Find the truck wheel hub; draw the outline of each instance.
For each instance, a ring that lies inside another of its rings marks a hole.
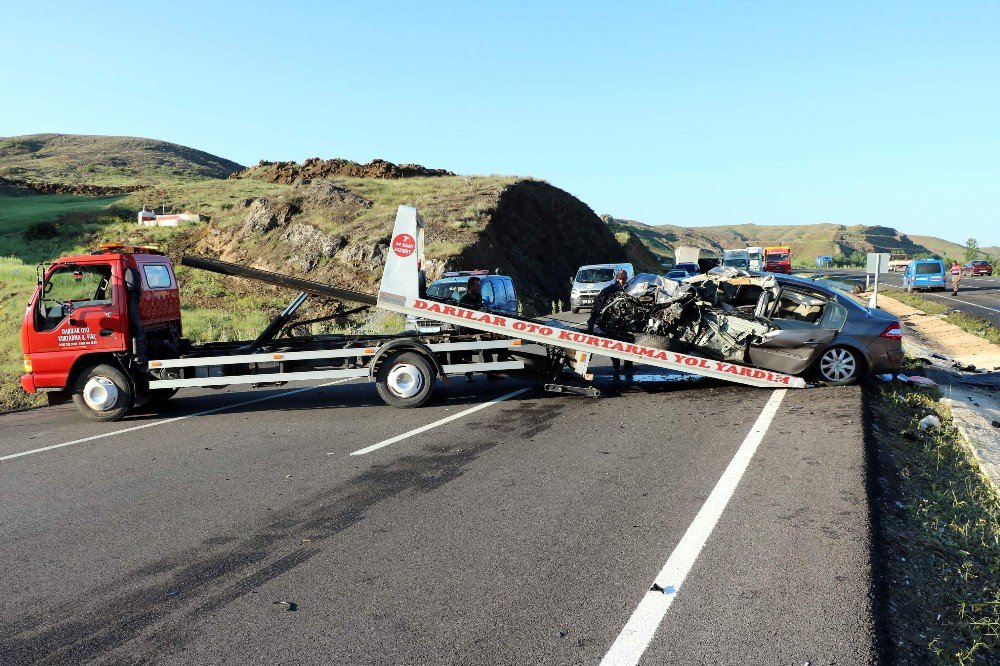
[[[96,411],[106,411],[112,408],[117,404],[119,393],[118,387],[108,378],[101,376],[96,376],[90,378],[85,385],[82,393],[85,404],[90,408]]]
[[[387,384],[392,393],[400,397],[407,398],[412,397],[419,393],[424,384],[423,374],[416,366],[407,363],[397,365],[389,372]]]

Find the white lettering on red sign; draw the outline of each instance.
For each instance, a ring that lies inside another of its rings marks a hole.
[[[57,345],[61,347],[68,346],[92,346],[97,345],[98,341],[97,335],[90,332],[90,328],[80,327],[68,327],[60,330],[60,333],[57,337]]]
[[[594,351],[608,350],[657,360],[679,366],[702,369],[760,380],[775,384],[790,385],[792,376],[764,370],[667,351],[563,329],[558,329],[519,320],[508,321],[505,317],[415,298],[413,308],[447,317],[452,317],[494,326],[516,332],[526,332],[550,338],[555,343],[570,342],[590,348]]]
[[[392,249],[399,257],[406,257],[410,255],[415,251],[416,247],[415,239],[411,235],[403,233],[396,236],[392,242]]]

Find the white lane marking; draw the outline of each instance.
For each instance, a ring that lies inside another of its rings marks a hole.
[[[940,295],[934,295],[938,298],[941,298],[954,301],[968,305],[988,310],[995,312],[1000,313],[1000,309],[996,309],[970,302],[964,301],[960,299],[948,296]]]
[[[445,424],[522,394],[531,389],[525,388],[508,393],[493,400],[470,408],[428,424],[364,448],[354,451],[349,455],[354,456],[363,455]],[[330,452],[326,455],[337,455],[339,452]]]
[[[234,408],[300,393],[350,381],[348,378],[337,381],[286,391],[249,400],[230,404],[194,413],[148,423],[101,434],[91,436],[71,441],[0,457],[0,461],[8,460],[95,440],[168,424],[194,417],[202,416]]]
[[[672,602],[726,507],[780,406],[787,389],[778,389],[772,395],[708,498],[656,577],[654,583],[660,589],[655,591],[650,587],[611,647],[601,661],[602,666],[637,664],[647,648]]]

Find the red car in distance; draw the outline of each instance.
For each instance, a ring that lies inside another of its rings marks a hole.
[[[990,262],[985,260],[974,260],[965,264],[962,269],[962,274],[969,276],[980,276],[984,275],[988,276],[992,276],[993,272],[993,268]]]

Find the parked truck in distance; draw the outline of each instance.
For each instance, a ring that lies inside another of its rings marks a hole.
[[[791,274],[791,256],[790,247],[786,246],[774,246],[763,248],[763,270],[767,272],[776,273]]]
[[[750,270],[749,254],[747,249],[732,249],[723,251],[723,266],[730,267],[742,270]]]
[[[748,247],[746,249],[748,257],[748,270],[755,271],[761,271],[763,268],[762,258],[763,259],[763,247]]]

